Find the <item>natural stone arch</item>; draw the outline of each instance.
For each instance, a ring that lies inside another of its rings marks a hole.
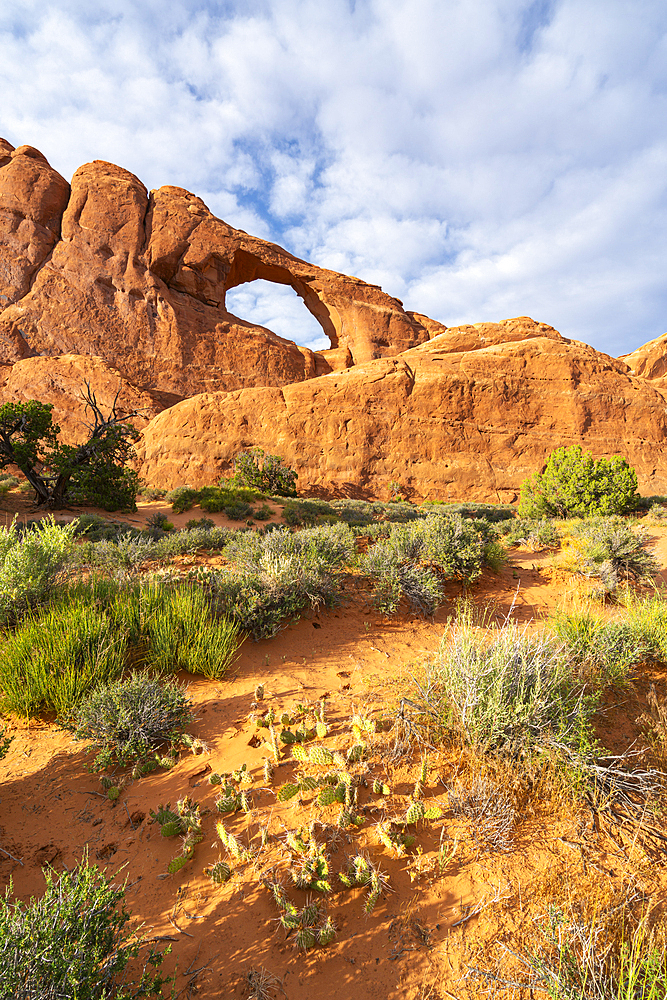
[[[316,320],[329,340],[332,349],[338,348],[341,323],[337,311],[330,308],[307,282],[293,274],[288,268],[264,261],[243,249],[239,249],[234,253],[229,271],[225,279],[224,288],[224,295],[233,288],[259,279],[278,284],[287,285],[293,289]]]

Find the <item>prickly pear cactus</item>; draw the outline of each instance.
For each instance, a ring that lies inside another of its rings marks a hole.
[[[324,923],[320,928],[318,934],[319,944],[325,946],[329,944],[334,940],[336,933],[335,923],[331,917],[327,917]]]
[[[161,829],[161,836],[168,838],[176,836],[184,832],[184,827],[182,821],[179,819],[162,824]]]
[[[414,799],[410,804],[406,812],[405,821],[408,824],[415,824],[425,817],[425,808],[423,802]]]
[[[316,934],[312,927],[302,927],[297,931],[296,938],[296,944],[299,949],[304,950],[312,948],[316,942]]]
[[[277,798],[280,803],[287,801],[299,793],[299,785],[294,783],[285,783],[278,791]]]
[[[317,800],[319,806],[324,807],[332,805],[334,802],[338,801],[337,796],[337,789],[329,787],[320,790]],[[344,801],[344,785],[343,788],[343,793],[341,801]]]
[[[225,861],[219,861],[212,865],[208,872],[209,877],[214,883],[219,884],[227,882],[231,876],[231,868]]]
[[[189,857],[184,856],[180,856],[171,860],[168,865],[168,872],[171,874],[175,874],[179,872],[189,860]]]
[[[312,746],[307,753],[310,761],[315,764],[326,767],[331,765],[334,761],[334,754],[326,748],[322,746]]]

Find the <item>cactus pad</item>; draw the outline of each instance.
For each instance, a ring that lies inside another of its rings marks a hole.
[[[315,945],[315,931],[310,927],[303,927],[297,932],[296,939],[296,944],[299,949],[307,950]]]
[[[331,917],[327,917],[327,918],[322,926],[319,930],[318,934],[319,944],[323,946],[326,946],[334,940],[336,933],[336,928],[334,922]]]
[[[322,746],[314,746],[310,748],[309,754],[309,758],[312,763],[322,766],[330,766],[334,761],[334,755],[326,748]]]
[[[278,802],[285,802],[297,795],[299,791],[299,785],[294,783],[286,783],[279,788],[277,795]]]
[[[294,759],[301,763],[307,763],[309,759],[309,754],[306,748],[300,743],[296,743],[292,749],[292,755]]]
[[[168,866],[168,872],[171,874],[176,874],[182,869],[189,859],[189,858],[185,856],[181,856],[171,860]]]
[[[209,870],[209,876],[212,881],[217,884],[225,883],[231,876],[231,868],[225,861],[217,861]]]
[[[423,803],[420,801],[412,801],[406,812],[405,822],[409,824],[413,824],[418,822],[425,817],[425,809]]]

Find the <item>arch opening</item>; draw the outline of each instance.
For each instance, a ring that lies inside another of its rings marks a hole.
[[[313,351],[329,350],[332,345],[322,326],[290,284],[278,283],[261,278],[257,278],[229,288],[226,293],[225,304],[227,310],[243,320],[266,327],[282,337]]]

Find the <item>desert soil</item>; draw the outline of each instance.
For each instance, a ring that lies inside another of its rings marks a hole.
[[[308,821],[310,810],[278,803],[273,789],[265,786],[262,767],[266,754],[248,717],[257,683],[265,684],[264,706],[283,710],[297,702],[314,702],[327,694],[332,746],[355,710],[392,717],[425,659],[438,649],[460,593],[455,586],[433,622],[403,616],[388,620],[369,609],[363,593],[352,593],[339,609],[319,612],[288,625],[271,641],[245,641],[230,674],[220,683],[183,675],[198,718],[191,730],[209,749],[200,755],[182,753],[175,768],[128,783],[113,804],[104,794],[85,749],[52,721],[10,721],[11,748],[0,766],[0,881],[12,887],[10,897],[26,900],[44,892],[43,868],[72,869],[87,849],[90,859],[127,881],[127,903],[144,934],[173,948],[164,966],[175,972],[178,995],[212,998],[248,996],[246,972],[263,966],[277,977],[288,1000],[398,998],[418,1000],[468,997],[470,985],[460,980],[468,964],[491,965],[500,938],[521,942],[550,902],[561,895],[615,890],[630,879],[665,900],[667,877],[628,831],[594,826],[590,811],[527,806],[519,820],[509,852],[480,852],[468,828],[449,811],[445,784],[456,772],[457,760],[443,751],[430,754],[426,799],[441,803],[444,818],[418,834],[419,851],[394,860],[373,836],[373,824],[392,811],[391,796],[383,801],[361,790],[368,820],[358,833],[346,835],[331,856],[334,866],[343,869],[346,856],[365,848],[389,875],[390,884],[371,916],[364,915],[362,890],[335,890],[326,905],[339,930],[333,944],[299,953],[278,923],[278,911],[257,876],[287,870],[284,832]],[[474,603],[528,623],[577,598],[579,583],[551,573],[548,554],[516,550],[498,574],[487,570],[471,591]],[[237,865],[228,884],[213,885],[203,868],[225,856],[215,835],[217,789],[208,783],[208,773],[231,771],[246,761],[253,775],[253,811],[225,818],[225,825],[244,841],[259,847],[258,828],[268,825],[269,841],[253,864]],[[654,667],[644,670],[623,694],[609,699],[599,718],[599,735],[609,750],[619,754],[642,736],[638,724],[651,680],[665,696],[666,673]],[[181,851],[178,839],[164,839],[149,811],[186,795],[201,804],[205,837],[189,863],[174,876],[167,873],[168,862]],[[386,758],[374,766],[374,774],[388,778],[393,794],[408,794],[415,780],[418,762]],[[146,503],[127,520],[140,526],[155,510],[165,510],[178,528],[200,511],[175,516],[163,503]],[[34,517],[30,502],[13,493],[2,501],[0,516]],[[667,580],[667,529],[654,529],[655,549]],[[274,787],[288,780],[295,769],[287,750],[274,778]],[[437,859],[440,844],[457,851],[441,873]],[[288,893],[302,906],[305,894],[287,884]],[[210,515],[216,523],[236,526],[221,515]]]

